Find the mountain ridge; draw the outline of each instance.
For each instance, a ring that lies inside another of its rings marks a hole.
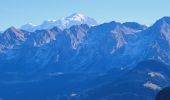
[[[18,55],[23,55],[27,56],[25,60],[30,62],[30,64],[34,62],[40,66],[51,66],[64,66],[60,68],[54,67],[56,70],[63,69],[63,71],[70,69],[69,71],[92,72],[105,72],[115,67],[120,67],[118,68],[126,67],[134,65],[142,60],[151,59],[159,60],[167,64],[170,58],[168,55],[170,54],[169,40],[164,36],[169,33],[168,29],[170,28],[167,24],[165,27],[163,23],[159,25],[164,28],[158,29],[156,26],[158,21],[152,26],[147,28],[143,25],[133,22],[121,23],[113,21],[112,22],[99,25],[91,27],[87,25],[74,25],[67,29],[62,30],[57,27],[51,29],[43,30],[38,30],[34,32],[29,32],[20,30],[13,27],[9,28],[15,32],[8,31],[9,29],[2,34],[0,39],[4,40],[3,39],[2,35],[14,33],[14,38],[10,39],[10,41],[16,41],[16,43],[10,42],[7,46],[1,43],[1,52],[6,52],[5,55],[9,58],[13,56],[12,60],[20,58],[20,56],[19,57],[11,55],[11,51]],[[26,48],[30,48],[30,53],[24,54]],[[166,21],[169,21],[167,17],[165,17]],[[40,61],[45,63],[41,65]],[[43,51],[49,52],[45,54]],[[30,61],[27,59],[35,59]],[[12,49],[18,49],[16,51]]]

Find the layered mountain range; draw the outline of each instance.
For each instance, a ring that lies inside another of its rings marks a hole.
[[[74,100],[112,100],[112,98],[118,98],[115,100],[124,100],[121,96],[128,98],[128,100],[135,100],[141,96],[141,100],[152,100],[157,92],[170,83],[169,78],[169,67],[167,67],[170,63],[170,17],[164,17],[155,22],[152,26],[149,27],[133,22],[120,23],[115,21],[97,25],[97,22],[92,18],[79,14],[74,14],[61,20],[44,22],[42,25],[35,26],[25,25],[20,29],[13,27],[11,27],[5,31],[0,35],[0,78],[1,76],[0,84],[4,86],[3,90],[7,91],[2,93],[0,91],[0,96],[4,96],[5,100],[10,100],[11,98],[6,96],[6,94],[12,94],[16,100],[25,99],[19,95],[12,93],[17,91],[21,94],[29,97],[27,94],[31,93],[29,89],[18,86],[21,85],[26,85],[29,87],[36,87],[35,83],[40,86],[37,90],[37,94],[45,85],[45,89],[35,97],[32,93],[32,98],[27,98],[34,100],[38,99],[45,100],[65,100],[69,99]],[[63,91],[57,91],[59,88],[71,85],[73,88]],[[144,92],[151,93],[147,95],[138,91],[141,87]],[[72,92],[70,96],[66,95],[72,91],[80,93],[80,96]],[[5,87],[12,87],[12,92],[8,92]],[[50,94],[45,97],[41,98],[41,94],[47,94],[47,90]],[[56,88],[51,89],[47,89],[49,85]],[[158,66],[160,70],[155,69],[154,66]],[[126,83],[131,88],[125,88]],[[133,88],[132,84],[137,84],[137,86]],[[108,91],[104,93],[96,91]],[[158,79],[153,79],[153,77],[158,77]],[[58,80],[54,80],[57,76]],[[48,80],[50,83],[44,80]],[[56,83],[56,87],[53,83]],[[16,90],[19,88],[18,87],[22,89]]]

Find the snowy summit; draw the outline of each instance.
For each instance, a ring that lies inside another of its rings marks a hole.
[[[31,24],[30,23],[22,26],[21,29],[24,30],[31,32],[33,32],[37,30],[43,30],[50,29],[54,27],[59,27],[57,28],[64,29],[69,28],[74,25],[87,24],[89,26],[93,26],[97,25],[96,19],[95,21],[94,19],[79,13],[75,13],[67,17],[63,18],[59,20],[47,20],[43,22],[43,23],[39,25],[35,25]]]

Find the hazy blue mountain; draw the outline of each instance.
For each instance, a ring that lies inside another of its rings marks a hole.
[[[114,97],[117,100],[124,100],[124,98],[131,100],[135,100],[139,98],[142,100],[152,100],[157,92],[164,87],[169,85],[170,79],[169,71],[170,57],[170,17],[163,17],[150,27],[133,22],[120,23],[114,21],[94,26],[86,23],[66,24],[67,28],[56,27],[52,25],[46,29],[44,28],[32,31],[21,30],[14,27],[11,27],[5,31],[0,36],[0,85],[1,87],[0,98],[7,100],[15,99],[16,100],[38,100],[71,100],[112,100]],[[74,21],[78,17],[84,17],[78,14],[73,14],[73,15],[64,19],[65,20]],[[94,19],[89,22],[93,23]],[[7,91],[10,87],[11,91]],[[46,28],[46,25],[42,26]]]

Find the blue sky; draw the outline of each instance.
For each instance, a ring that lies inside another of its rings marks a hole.
[[[9,27],[12,26],[20,27],[22,25],[26,23],[32,22],[33,23],[38,24],[42,23],[42,21],[50,19],[59,19],[63,17],[65,17],[72,14],[73,13],[78,12],[89,16],[94,18],[100,23],[112,21],[124,22],[129,21],[135,21],[144,24],[150,25],[156,21],[158,19],[164,16],[170,16],[170,0],[0,0],[0,30],[4,30]]]

